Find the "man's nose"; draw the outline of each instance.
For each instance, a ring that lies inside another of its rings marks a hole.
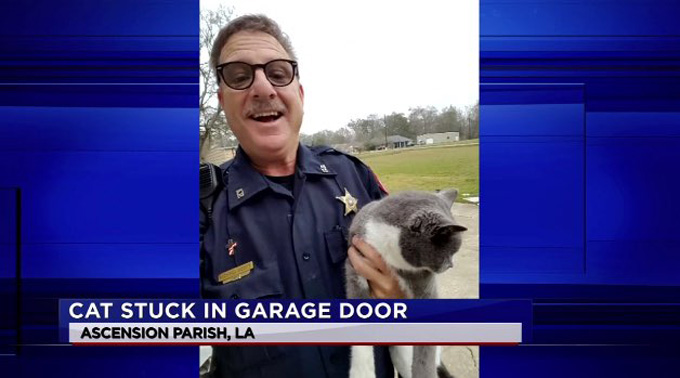
[[[260,69],[256,69],[254,74],[255,76],[252,86],[251,91],[252,95],[256,98],[274,98],[276,95],[276,91],[272,84],[268,80],[265,75],[264,70]]]

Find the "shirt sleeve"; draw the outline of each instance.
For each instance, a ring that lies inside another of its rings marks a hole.
[[[388,195],[388,192],[380,181],[377,175],[366,165],[362,162],[359,161],[359,164],[357,164],[357,168],[367,190],[372,199],[377,200],[382,198]]]

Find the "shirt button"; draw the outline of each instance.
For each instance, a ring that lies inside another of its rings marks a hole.
[[[238,294],[232,294],[231,297],[231,299],[237,299],[239,298]]]
[[[309,253],[303,253],[302,258],[305,262],[306,261],[310,260],[311,257]]]

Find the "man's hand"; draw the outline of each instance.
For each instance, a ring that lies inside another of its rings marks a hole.
[[[406,297],[399,284],[396,276],[384,261],[378,252],[369,244],[355,236],[352,240],[352,244],[349,248],[348,255],[351,264],[359,275],[367,279],[369,284],[371,297],[378,299],[405,299]]]

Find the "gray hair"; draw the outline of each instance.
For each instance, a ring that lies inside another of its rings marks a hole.
[[[296,56],[291,43],[287,35],[282,32],[278,24],[270,18],[261,14],[256,15],[247,15],[241,16],[231,21],[221,29],[214,41],[210,56],[210,66],[215,72],[218,84],[220,79],[216,71],[216,67],[219,63],[220,54],[222,49],[226,44],[231,36],[241,31],[262,32],[270,35],[277,40],[293,60],[297,60]]]

